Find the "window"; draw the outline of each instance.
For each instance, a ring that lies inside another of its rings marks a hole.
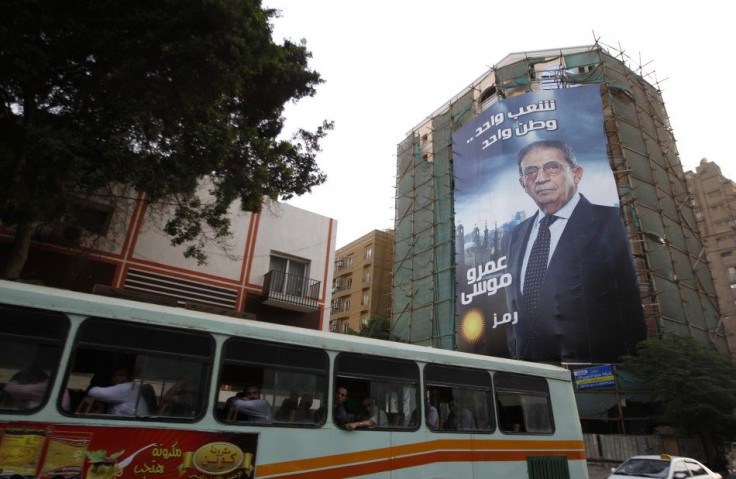
[[[69,328],[69,322],[65,315],[27,308],[0,305],[0,387],[0,411],[7,412],[29,413],[40,408],[46,402],[57,371],[63,347]]]
[[[363,283],[367,283],[371,281],[371,272],[369,268],[365,268],[363,272]]]
[[[421,134],[419,145],[420,143],[420,147],[422,147],[426,145],[430,142],[429,135],[430,134],[426,133],[422,135]]]
[[[366,327],[369,321],[369,314],[365,312],[363,312],[360,317],[361,325]]]
[[[343,322],[343,333],[349,333],[350,329],[349,320],[348,322],[347,320]]]
[[[708,477],[708,473],[701,464],[695,461],[689,460],[684,460],[687,467],[691,472],[693,477]]]
[[[346,289],[351,289],[352,287],[352,278],[348,278],[346,282]]]
[[[489,374],[486,370],[463,368],[433,364],[426,364],[424,371],[426,388],[425,395],[425,419],[428,429],[436,431],[467,431],[490,432],[495,428],[492,404],[492,396],[491,379]]]
[[[347,413],[347,421],[369,421],[372,426],[364,429],[408,429],[418,427],[419,401],[418,393],[419,373],[416,364],[410,361],[351,353],[340,353],[335,360],[335,380],[336,388],[345,388],[349,394],[344,409]]]
[[[269,270],[271,275],[270,292],[275,292],[282,293],[287,295],[301,297],[305,296],[308,284],[308,271],[309,263],[304,260],[300,260],[272,255],[270,259],[270,265]]]
[[[326,405],[325,398],[329,360],[325,352],[314,348],[237,338],[232,338],[225,342],[220,372],[216,413],[221,420],[255,424],[276,424],[298,427],[317,427],[322,423],[324,415],[316,412]],[[246,393],[250,390],[258,390],[258,396],[247,398]]]
[[[492,85],[482,92],[480,96],[478,101],[481,106],[481,111],[485,111],[488,107],[498,101],[497,90],[495,85]]]
[[[330,331],[332,332],[336,332],[338,327],[338,321],[331,321],[330,324]]]
[[[82,200],[73,200],[65,205],[65,211],[62,217],[51,223],[40,223],[34,230],[34,239],[38,241],[64,245],[75,245],[79,243],[84,230],[103,237],[108,231],[112,216],[112,207]]]
[[[369,261],[372,259],[372,247],[370,246],[366,248],[364,252],[364,260]]]
[[[370,304],[370,291],[368,290],[364,290],[363,292],[361,304],[362,306],[366,306]]]
[[[184,420],[193,420],[203,414],[206,401],[204,394],[208,387],[214,344],[213,339],[207,334],[162,327],[129,323],[102,318],[90,318],[79,327],[71,362],[72,366],[64,384],[70,396],[70,404],[66,412],[74,414],[101,414],[111,418],[136,417],[160,417]]]
[[[494,377],[499,426],[501,431],[507,433],[550,433],[554,432],[553,418],[548,386],[545,379],[527,376],[505,373],[496,373]]]
[[[689,471],[684,461],[675,461],[672,465],[672,469],[673,477],[676,477],[675,474],[680,473],[680,477],[692,477],[692,475]],[[666,468],[665,471],[666,473]]]
[[[346,312],[350,311],[351,303],[351,302],[350,298],[346,298],[344,302],[343,312],[344,311]]]
[[[113,209],[111,206],[85,201],[74,201],[67,205],[66,217],[72,219],[71,223],[77,225],[90,232],[100,235],[105,235],[109,227]]]
[[[352,256],[347,258],[347,268],[352,268],[354,263],[354,258]]]

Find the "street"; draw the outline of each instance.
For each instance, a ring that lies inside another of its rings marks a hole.
[[[589,479],[604,479],[608,477],[611,473],[610,471],[613,466],[609,464],[588,463],[588,473]]]

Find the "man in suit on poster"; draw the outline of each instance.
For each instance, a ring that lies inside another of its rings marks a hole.
[[[511,357],[519,359],[570,362],[612,362],[623,354],[632,353],[637,342],[647,337],[640,296],[624,225],[618,208],[591,204],[577,189],[584,173],[569,145],[561,141],[543,140],[526,145],[517,156],[521,185],[539,208],[535,215],[519,224],[510,234],[507,253],[508,265],[514,281],[506,291],[508,311],[517,314],[517,320],[506,330]]]

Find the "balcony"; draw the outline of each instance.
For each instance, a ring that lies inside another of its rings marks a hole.
[[[265,275],[264,280],[263,293],[261,297],[262,304],[276,307],[288,310],[302,312],[311,312],[318,311],[319,307],[318,303],[321,283],[319,281],[278,271],[271,271]]]

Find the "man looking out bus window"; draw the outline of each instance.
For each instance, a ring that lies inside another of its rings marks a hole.
[[[388,421],[386,413],[375,405],[375,401],[370,397],[365,397],[361,403],[361,410],[356,414],[355,421],[345,424],[345,429],[349,430],[353,430],[361,428],[371,428],[380,425],[384,427],[388,425]]]
[[[243,418],[247,421],[257,423],[270,423],[271,419],[270,406],[268,402],[260,397],[260,391],[257,386],[251,385],[246,388],[243,394],[233,397],[228,400],[229,405],[236,408],[238,412],[238,419]]]
[[[335,400],[335,404],[333,410],[333,419],[336,424],[341,427],[345,426],[348,420],[348,414],[346,409],[345,404],[348,398],[348,390],[344,387],[338,387],[336,391]]]

